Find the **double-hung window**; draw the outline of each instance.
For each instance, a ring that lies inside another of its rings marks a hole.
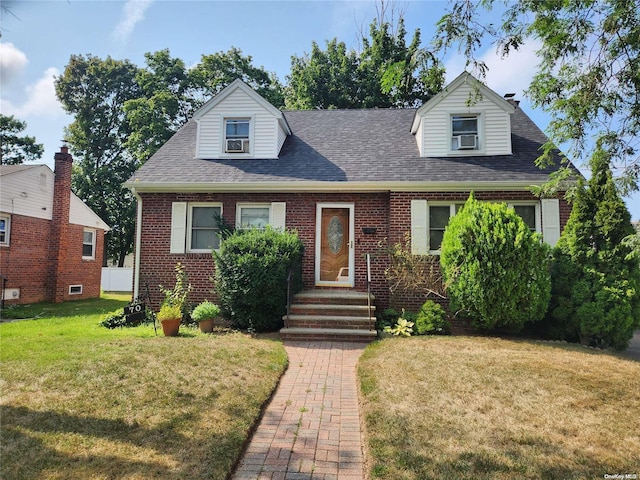
[[[250,124],[251,122],[249,118],[235,118],[233,119],[225,119],[225,153],[233,154],[250,153]]]
[[[82,259],[87,260],[91,260],[95,259],[96,231],[92,229],[84,229],[83,234],[82,255]]]
[[[464,206],[464,202],[428,202],[425,200],[412,200],[411,205],[411,231],[412,253],[420,255],[431,254],[439,254],[445,230],[451,218]]]
[[[266,225],[270,224],[270,204],[237,204],[237,228],[242,229],[253,228],[264,229]]]
[[[478,150],[479,146],[479,119],[478,115],[455,115],[451,117],[451,128],[452,134],[451,149],[455,151],[462,150]]]
[[[188,251],[193,252],[210,252],[214,249],[219,249],[219,220],[222,214],[222,209],[221,205],[189,203],[187,238]]]
[[[6,215],[0,215],[0,246],[8,246],[9,244],[10,217]]]
[[[538,204],[519,204],[509,204],[514,210],[523,220],[530,230],[534,232],[541,232],[540,218],[540,214]]]

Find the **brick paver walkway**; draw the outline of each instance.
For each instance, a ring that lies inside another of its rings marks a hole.
[[[243,480],[363,480],[364,472],[356,374],[356,364],[365,346],[361,344],[337,342],[284,342],[289,359],[289,365],[232,479]]]

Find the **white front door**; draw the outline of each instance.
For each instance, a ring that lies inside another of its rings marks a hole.
[[[316,221],[315,284],[321,286],[335,286],[354,287],[354,203],[324,203],[317,204]]]

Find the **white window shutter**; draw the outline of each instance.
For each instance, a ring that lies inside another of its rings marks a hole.
[[[411,244],[412,254],[417,255],[424,255],[428,254],[427,207],[427,200],[411,200]]]
[[[272,202],[270,212],[270,224],[274,229],[285,230],[286,222],[286,202]]]
[[[555,246],[560,237],[560,226],[559,203],[559,199],[541,199],[542,215],[542,226],[543,240],[551,246]]]
[[[170,253],[185,253],[186,234],[187,212],[187,202],[172,202],[171,226],[171,230]]]

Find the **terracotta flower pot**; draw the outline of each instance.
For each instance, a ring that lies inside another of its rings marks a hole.
[[[206,319],[208,320],[203,320],[198,322],[200,330],[203,333],[212,333],[213,331],[214,320],[212,319]]]
[[[173,319],[163,320],[161,323],[163,330],[164,336],[176,336],[178,335],[181,319]]]

